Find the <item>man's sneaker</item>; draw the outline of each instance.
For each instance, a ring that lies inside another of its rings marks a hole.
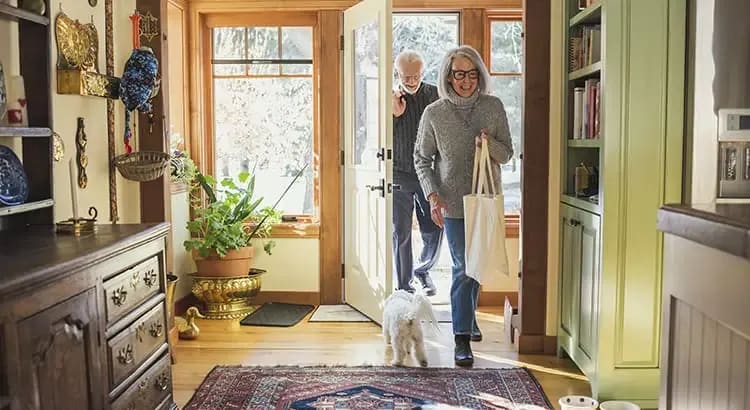
[[[419,281],[423,287],[427,296],[432,296],[436,295],[437,290],[428,272],[423,274],[415,274]]]

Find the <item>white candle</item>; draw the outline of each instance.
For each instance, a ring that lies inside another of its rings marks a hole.
[[[78,202],[77,189],[76,176],[75,178],[76,173],[75,162],[72,157],[69,162],[69,173],[71,194],[73,217],[76,221],[78,218]]]

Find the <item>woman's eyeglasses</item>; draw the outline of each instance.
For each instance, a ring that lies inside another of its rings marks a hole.
[[[468,76],[469,79],[474,80],[478,79],[479,75],[479,73],[478,69],[467,70],[469,71],[459,70],[451,70],[451,74],[454,79],[459,81],[462,80]]]

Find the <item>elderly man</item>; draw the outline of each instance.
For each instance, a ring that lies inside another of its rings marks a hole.
[[[395,267],[398,280],[398,288],[413,292],[412,279],[416,276],[429,297],[436,294],[436,288],[428,273],[438,260],[442,238],[442,229],[431,220],[430,205],[426,199],[418,180],[414,165],[414,147],[418,128],[423,112],[427,106],[438,99],[437,87],[422,81],[424,63],[420,55],[413,51],[408,50],[400,53],[396,58],[394,65],[399,77],[398,88],[393,95],[393,120],[394,184],[400,185],[400,189],[395,190],[393,196],[393,242]],[[412,221],[415,210],[423,245],[418,265],[413,267],[412,240]]]

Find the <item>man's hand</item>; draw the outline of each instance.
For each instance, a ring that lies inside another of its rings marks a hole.
[[[404,95],[402,91],[395,91],[392,98],[393,114],[394,117],[400,117],[405,112],[406,106]]]
[[[437,193],[431,193],[428,198],[430,205],[431,218],[434,223],[441,228],[445,227],[444,226],[444,218],[443,213],[445,209],[445,204]]]

